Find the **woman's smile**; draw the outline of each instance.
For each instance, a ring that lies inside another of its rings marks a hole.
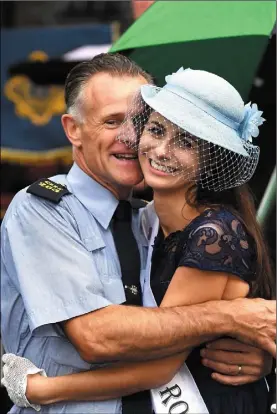
[[[161,173],[164,175],[171,175],[174,173],[178,172],[178,169],[173,167],[174,166],[167,165],[151,158],[149,158],[149,162],[151,169],[151,170],[155,170],[155,173]]]

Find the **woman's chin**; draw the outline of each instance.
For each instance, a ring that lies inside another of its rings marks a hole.
[[[149,187],[150,186],[153,190],[155,192],[170,192],[175,191],[184,185],[176,176],[170,175],[165,176],[161,177],[157,177],[149,176],[145,175],[145,181]]]

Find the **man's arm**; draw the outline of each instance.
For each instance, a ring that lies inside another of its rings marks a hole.
[[[203,304],[163,309],[157,308],[145,308],[117,305],[111,305],[99,310],[74,318],[63,323],[65,333],[78,350],[83,359],[89,362],[123,360],[143,360],[160,358],[180,352],[208,341],[216,337],[226,335],[234,337],[244,342],[264,349],[275,356],[276,352],[275,340],[276,328],[276,302],[259,299],[238,299],[231,301],[218,301],[208,302]]]
[[[4,221],[2,235],[2,261],[8,260],[10,273],[16,275],[15,280],[25,304],[31,330],[43,325],[68,320],[64,324],[65,333],[85,359],[90,361],[121,360],[138,360],[153,359],[174,354],[207,341],[216,336],[229,335],[261,347],[274,354],[275,350],[275,302],[260,300],[239,300],[232,302],[214,302],[182,308],[150,309],[114,305],[104,297],[103,287],[90,253],[82,243],[72,223],[71,214],[63,208],[62,204],[57,206],[27,194],[18,194],[13,212]],[[36,246],[35,255],[31,247]]]

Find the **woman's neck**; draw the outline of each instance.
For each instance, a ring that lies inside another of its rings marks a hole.
[[[171,233],[182,229],[188,225],[192,220],[200,214],[205,209],[198,209],[198,208],[189,206],[186,201],[186,194],[187,190],[183,189],[182,191],[179,190],[175,192],[154,192],[154,202],[155,210],[159,218],[160,225],[166,238],[170,233]]]

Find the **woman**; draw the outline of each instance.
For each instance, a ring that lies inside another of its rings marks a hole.
[[[225,80],[207,72],[180,68],[178,72],[166,77],[166,85],[162,88],[146,85],[142,86],[139,95],[132,104],[120,131],[118,139],[137,149],[145,180],[154,190],[154,203],[145,208],[143,220],[147,220],[149,211],[154,207],[158,217],[160,229],[154,243],[151,274],[144,292],[144,303],[149,306],[180,306],[220,299],[225,300],[248,296],[272,297],[272,273],[267,252],[255,216],[254,204],[245,183],[251,178],[257,165],[260,150],[250,142],[252,136],[258,136],[258,127],[264,121],[256,106],[244,105],[239,93]],[[264,380],[238,387],[226,386],[214,381],[211,376],[211,371],[200,363],[199,348],[161,360],[138,363],[117,363],[99,370],[51,378],[36,375],[28,376],[26,397],[35,404],[48,404],[65,400],[97,400],[110,399],[153,388],[161,387],[173,378],[189,380],[194,394],[203,410],[192,412],[216,414],[244,414],[265,413],[267,406],[267,388]],[[158,395],[164,395],[161,390],[152,390],[153,404],[158,413]],[[183,404],[183,412],[189,408],[186,401],[181,400],[173,404]],[[167,407],[167,412],[173,412],[175,406]],[[166,399],[161,402],[167,405]]]

